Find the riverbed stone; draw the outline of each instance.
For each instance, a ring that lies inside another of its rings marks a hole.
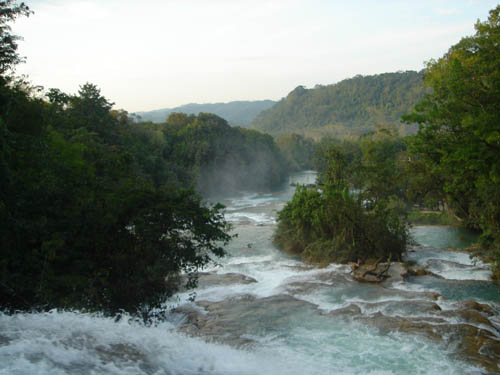
[[[210,287],[223,286],[235,284],[249,284],[258,282],[254,278],[238,273],[231,273],[219,274],[207,272],[198,272],[198,288],[205,288]],[[185,285],[187,281],[187,276],[183,274],[180,278],[181,291],[185,291]]]
[[[404,281],[408,274],[408,269],[406,264],[401,262],[392,262],[390,263],[366,264],[361,264],[351,263],[352,276],[356,280],[362,282],[379,283],[388,279],[392,282]]]
[[[407,316],[418,316],[434,314],[442,310],[435,302],[418,300],[404,300],[402,301],[386,301],[374,303],[361,303],[359,304],[365,312],[369,312],[380,311],[387,315],[394,316],[398,316],[402,315]]]
[[[349,304],[349,305],[329,312],[326,315],[334,317],[340,317],[338,316],[345,317],[352,317],[356,316],[361,315],[361,309],[358,305],[354,304]]]
[[[430,318],[414,319],[406,317],[394,316],[388,316],[378,312],[370,316],[362,316],[356,319],[378,328],[381,334],[386,334],[397,331],[410,334],[423,336],[431,340],[451,348],[456,353],[455,355],[458,359],[467,361],[475,365],[478,365],[484,368],[488,374],[500,374],[500,369],[498,365],[500,362],[500,341],[497,335],[492,334],[490,330],[483,329],[470,324],[464,323],[453,324],[451,323],[433,322]],[[441,312],[437,315],[448,315],[447,312]],[[453,311],[450,316],[457,313]]]
[[[488,316],[492,316],[497,315],[495,311],[490,305],[486,304],[479,303],[475,301],[469,300],[464,300],[466,301],[461,301],[454,304],[454,306],[458,309],[463,309],[474,310],[482,313],[487,315]]]
[[[286,316],[291,313],[302,313],[305,318],[313,314],[319,315],[319,311],[315,305],[288,295],[279,295],[263,298],[259,298],[247,294],[216,302],[206,301],[197,301],[196,305],[204,310],[202,311],[190,308],[177,308],[175,312],[185,314],[185,320],[178,330],[192,336],[200,336],[210,340],[238,347],[253,345],[254,341],[246,335],[271,330],[287,330],[292,328]]]
[[[429,274],[428,270],[424,267],[419,265],[414,264],[416,265],[410,265],[408,268],[408,273],[413,276],[424,276]]]

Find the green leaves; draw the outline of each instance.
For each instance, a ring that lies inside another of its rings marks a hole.
[[[2,184],[0,191],[0,303],[8,309],[28,309],[73,308],[99,310],[112,314],[122,310],[144,313],[160,305],[178,289],[177,275],[181,272],[192,273],[224,254],[223,245],[229,241],[228,227],[219,207],[207,207],[192,190],[178,190],[164,186],[170,181],[149,174],[155,163],[150,169],[142,168],[143,161],[136,157],[138,148],[143,154],[154,153],[161,157],[162,141],[158,142],[158,132],[148,133],[142,138],[128,138],[133,125],[110,114],[111,105],[95,86],[86,84],[77,96],[67,96],[53,90],[53,103],[44,102],[17,88],[0,85],[3,106],[0,106],[0,166]],[[122,145],[127,143],[132,146],[130,152]],[[191,287],[195,278],[191,277]]]
[[[320,191],[302,186],[297,186],[297,190],[292,199],[278,214],[278,225],[274,238],[274,242],[283,249],[295,254],[300,254],[303,259],[310,262],[323,264],[332,262],[365,261],[389,257],[391,253],[399,258],[405,248],[408,235],[406,225],[397,212],[384,201],[377,202],[373,211],[368,210],[359,195],[351,194],[344,176],[338,170],[342,162],[338,160],[330,160],[329,169],[324,175]]]
[[[421,125],[418,134],[410,139],[408,143],[413,162],[414,170],[421,174],[433,175],[440,188],[441,199],[447,202],[450,210],[463,221],[466,226],[489,234],[483,237],[487,246],[500,248],[500,206],[497,195],[500,173],[500,55],[500,25],[499,21],[500,5],[490,11],[489,20],[475,24],[476,33],[472,36],[464,38],[457,44],[451,47],[446,55],[439,59],[429,62],[425,74],[425,82],[434,89],[423,102],[416,106],[413,114],[404,118],[408,121],[416,121]]]

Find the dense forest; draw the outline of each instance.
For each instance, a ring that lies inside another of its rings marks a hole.
[[[123,310],[146,315],[178,289],[180,271],[188,273],[187,287],[195,286],[197,269],[224,255],[224,245],[231,239],[221,206],[207,204],[196,191],[210,194],[225,193],[234,189],[269,189],[282,182],[287,172],[285,162],[272,138],[256,131],[230,127],[224,119],[212,114],[191,115],[173,114],[162,124],[136,123],[124,111],[112,109],[113,103],[104,97],[95,85],[88,83],[81,86],[77,94],[67,94],[57,89],[43,90],[13,76],[12,70],[21,59],[17,52],[17,36],[12,35],[8,22],[32,13],[26,5],[8,1],[2,3],[0,57],[0,304],[10,310],[50,309],[55,307],[86,309],[115,313]],[[225,185],[224,173],[231,173],[232,185]],[[251,177],[241,171],[253,171]]]
[[[22,60],[17,51],[17,36],[11,34],[9,22],[32,13],[27,6],[8,1],[2,3],[0,58],[0,302],[12,311],[59,307],[147,314],[179,289],[179,272],[188,273],[188,287],[196,284],[196,271],[224,254],[224,245],[231,239],[221,206],[208,204],[201,198],[252,190],[265,191],[283,184],[289,171],[313,168],[319,172],[319,190],[299,187],[292,201],[279,213],[275,243],[313,263],[390,261],[400,258],[408,241],[407,221],[420,208],[429,209],[463,227],[480,233],[483,254],[496,262],[497,278],[500,264],[500,78],[498,46],[500,42],[500,6],[491,11],[489,21],[476,24],[476,35],[461,40],[441,59],[430,61],[425,72],[388,73],[374,76],[354,78],[309,90],[299,86],[278,104],[264,112],[252,123],[255,128],[278,135],[276,139],[259,131],[230,126],[226,120],[214,114],[171,113],[163,122],[138,121],[121,110],[116,110],[93,83],[83,84],[77,94],[68,94],[56,89],[42,90],[13,75],[13,68]],[[403,114],[407,126],[418,126],[418,132],[408,137],[399,117]],[[315,140],[296,133],[337,135]]]
[[[259,101],[234,101],[226,103],[198,104],[192,103],[173,108],[168,108],[144,112],[137,112],[132,115],[138,116],[141,121],[149,121],[157,123],[161,123],[165,121],[169,114],[174,113],[184,113],[190,115],[192,114],[197,115],[201,113],[213,113],[225,119],[232,126],[248,127],[251,122],[256,118],[259,113],[273,106],[276,102],[269,100],[261,100]]]
[[[319,173],[317,182],[320,189],[303,187],[299,187],[293,198],[278,215],[278,225],[274,239],[275,243],[286,251],[300,255],[305,261],[322,264],[354,262],[361,263],[372,263],[378,260],[399,261],[408,241],[408,233],[406,224],[407,212],[413,205],[406,197],[407,184],[406,165],[406,148],[397,133],[387,128],[354,141],[331,138],[323,138],[321,142],[316,143],[312,164]]]
[[[400,125],[400,130],[403,135],[408,131],[412,131],[416,127],[402,126],[400,122],[401,115],[411,111],[414,105],[420,101],[427,91],[422,84],[423,72],[406,72],[388,73],[370,76],[357,76],[332,85],[319,85],[312,89],[307,89],[302,86],[298,86],[284,98],[271,108],[260,113],[251,125],[252,128],[272,134],[277,134],[291,132],[301,133],[316,138],[326,135],[341,137],[358,136],[368,131],[374,130],[376,126],[389,124]]]
[[[402,138],[395,127],[385,127],[354,140],[323,139],[314,145],[316,151],[313,166],[320,173],[318,182],[322,192],[300,188],[278,217],[279,222],[274,241],[284,249],[301,255],[306,260],[319,263],[356,261],[363,262],[375,257],[389,260],[397,258],[404,249],[407,235],[404,228],[406,221],[423,219],[418,208],[434,211],[432,223],[452,223],[480,234],[478,253],[495,262],[495,279],[500,277],[500,120],[500,56],[497,51],[500,40],[500,5],[491,11],[488,21],[475,24],[476,35],[464,38],[439,59],[430,61],[424,75],[427,94],[411,113],[403,116],[405,122],[419,124],[418,133]],[[289,154],[304,155],[308,147],[297,135],[293,141],[282,142],[282,146],[298,150]]]

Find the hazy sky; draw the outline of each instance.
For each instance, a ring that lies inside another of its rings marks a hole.
[[[28,60],[16,70],[20,74],[28,74],[33,83],[49,88],[58,88],[67,93],[76,93],[80,84],[90,82],[99,86],[104,96],[129,112],[170,107],[194,102],[199,103],[224,102],[235,100],[279,99],[299,85],[331,84],[358,74],[372,74],[402,70],[421,70],[428,59],[441,57],[451,45],[457,43],[461,37],[474,34],[473,26],[477,19],[486,20],[490,9],[497,5],[497,1],[477,0],[260,0],[24,0],[36,13],[30,17],[18,20],[13,26],[14,32],[24,37],[19,50]]]

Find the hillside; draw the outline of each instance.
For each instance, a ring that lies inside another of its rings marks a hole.
[[[225,103],[201,104],[197,104],[193,103],[173,108],[168,108],[144,112],[136,112],[135,114],[140,116],[143,121],[150,121],[158,123],[164,122],[170,113],[178,112],[197,115],[200,113],[213,113],[227,120],[230,125],[246,127],[254,120],[259,113],[273,106],[276,102],[269,100],[262,100],[260,101],[236,101]]]
[[[291,132],[302,133],[311,136],[329,135],[340,136],[358,135],[374,129],[378,125],[394,124],[400,127],[403,133],[408,132],[408,127],[400,124],[399,120],[402,114],[411,112],[413,108],[424,96],[423,79],[423,72],[405,71],[407,72],[387,73],[370,76],[356,76],[331,85],[319,85],[312,89],[307,89],[302,86],[296,88],[274,106],[260,113],[251,125],[252,128],[272,134]]]

